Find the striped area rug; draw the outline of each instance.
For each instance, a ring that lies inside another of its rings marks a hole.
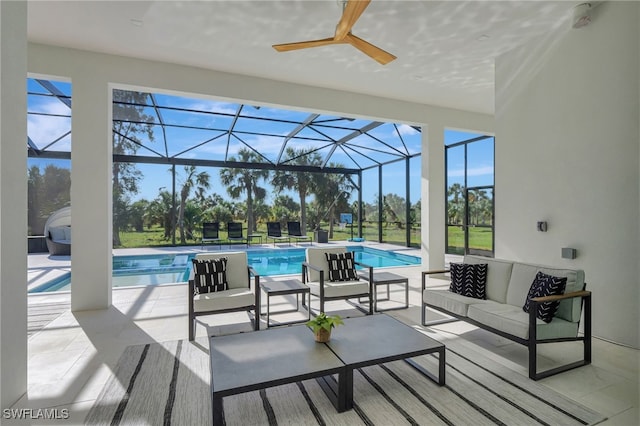
[[[226,425],[455,425],[593,425],[605,420],[603,416],[486,357],[469,342],[443,338],[447,349],[446,386],[441,387],[423,376],[403,361],[358,369],[354,374],[354,409],[339,414],[314,379],[224,398],[224,415]],[[86,418],[85,424],[96,425],[207,425],[212,423],[209,378],[208,342],[203,338],[192,343],[185,340],[127,347],[119,361],[112,377],[105,386]],[[436,356],[428,355],[415,358],[417,362],[431,371],[437,372]]]

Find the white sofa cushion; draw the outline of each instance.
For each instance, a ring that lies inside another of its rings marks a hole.
[[[511,275],[511,279],[508,289],[506,304],[522,308],[526,300],[527,295],[538,271],[557,277],[566,277],[567,281],[564,293],[568,293],[582,290],[584,286],[584,271],[556,268],[552,268],[539,265],[514,262],[513,269]],[[562,301],[559,306],[556,312],[556,317],[577,323],[580,319],[581,307],[581,298],[575,298]]]
[[[217,311],[227,309],[239,308],[245,306],[252,306],[255,302],[255,293],[249,288],[232,288],[232,289],[210,293],[200,294],[194,296],[194,311],[196,312]]]
[[[352,295],[357,295],[368,294],[369,290],[369,286],[368,282],[360,280],[358,281],[351,281],[331,282],[325,279],[324,286],[324,293],[325,297],[344,297]],[[320,296],[320,289],[319,282],[308,282],[307,285],[309,286],[311,294],[318,297]]]
[[[214,259],[223,257],[227,257],[226,279],[227,279],[229,289],[239,288],[244,289],[248,289],[249,285],[248,266],[247,252],[222,252],[220,253],[199,253],[194,257],[197,259]]]
[[[51,240],[58,242],[69,240],[70,242],[70,227],[62,226],[58,226],[56,227],[51,227],[50,226],[49,231],[51,238]],[[65,238],[65,228],[69,228],[69,238]]]
[[[489,301],[488,303],[479,303],[468,306],[468,318],[472,319],[485,325],[523,339],[528,339],[529,335],[529,314],[524,312],[521,306],[519,307],[508,304],[498,303]],[[564,338],[562,337],[576,338],[578,331],[578,323],[567,321],[556,316],[549,324],[537,319],[536,326],[537,339]]]
[[[468,314],[468,309],[470,305],[477,303],[486,303],[488,300],[485,300],[469,297],[454,293],[448,290],[438,289],[425,289],[423,293],[423,298],[424,302],[430,305],[444,309],[447,311],[457,315],[466,317]]]
[[[464,258],[464,263],[477,264],[488,264],[486,284],[486,299],[502,303],[505,303],[507,299],[507,291],[512,272],[513,262],[502,260],[470,255],[466,255]]]

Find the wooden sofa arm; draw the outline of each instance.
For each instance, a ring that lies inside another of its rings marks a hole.
[[[555,301],[578,297],[591,297],[591,291],[582,291],[572,292],[559,295],[555,295],[540,297],[530,299],[535,302],[540,303]]]
[[[442,274],[450,272],[448,269],[441,269],[437,270],[434,270],[422,271],[422,290],[424,291],[426,288],[426,276],[429,275],[438,274]]]

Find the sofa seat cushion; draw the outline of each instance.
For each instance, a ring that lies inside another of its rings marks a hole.
[[[66,241],[67,239],[65,236],[65,228],[69,228],[70,231],[70,227],[60,226],[57,227],[50,227],[48,230],[50,239],[57,242],[60,241]],[[70,236],[70,232],[69,230],[69,234]]]
[[[465,296],[451,292],[449,290],[427,289],[423,291],[423,299],[425,303],[432,306],[441,308],[458,316],[467,317],[469,305],[480,303],[485,303],[488,301]]]
[[[243,288],[236,288],[210,293],[199,294],[194,296],[194,312],[200,312],[215,311],[239,308],[245,306],[252,306],[255,302],[255,295],[251,289],[247,287]]]
[[[329,298],[336,297],[344,297],[352,295],[360,295],[369,293],[369,283],[362,280],[358,280],[354,281],[342,281],[336,282],[324,281],[324,296]],[[311,294],[318,297],[320,296],[320,287],[318,282],[308,282],[307,285],[309,286]]]
[[[507,304],[502,304],[488,301],[487,303],[474,304],[469,306],[467,316],[471,319],[492,328],[523,339],[528,339],[529,335],[529,314],[524,312],[521,307]],[[542,339],[563,338],[567,337],[572,338],[576,338],[578,331],[578,323],[570,322],[558,317],[554,317],[550,323],[546,323],[538,319],[536,321],[536,331],[538,340]]]

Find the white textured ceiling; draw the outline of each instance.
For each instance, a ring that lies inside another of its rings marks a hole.
[[[210,69],[434,105],[486,113],[494,112],[494,61],[497,56],[530,40],[570,26],[571,9],[581,1],[395,1],[373,0],[352,30],[354,34],[396,55],[398,59],[385,66],[380,65],[349,45],[336,45],[282,53],[276,52],[270,45],[304,40],[331,37],[342,11],[336,0],[304,1],[28,1],[28,41],[195,66]]]

